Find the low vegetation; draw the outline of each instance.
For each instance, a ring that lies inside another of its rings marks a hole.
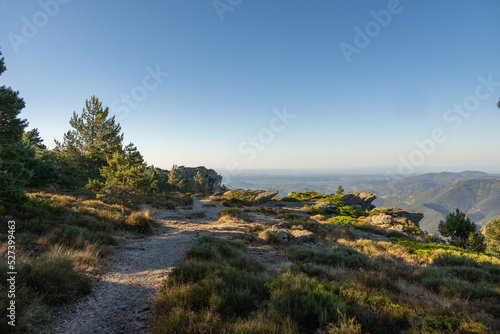
[[[122,209],[121,204],[95,199],[94,195],[87,191],[76,191],[68,193],[28,193],[28,199],[23,209],[6,219],[15,221],[16,269],[18,273],[16,277],[16,304],[17,328],[21,333],[29,328],[32,316],[43,311],[45,307],[69,303],[91,292],[93,279],[106,269],[111,248],[121,242],[151,234],[158,224],[150,216],[149,211],[139,211],[140,201],[136,197],[127,209],[131,214],[124,218],[121,213]],[[0,307],[5,310],[9,302],[7,285],[7,257],[8,235],[6,229],[0,232],[0,247],[2,251],[0,255]],[[169,207],[185,201],[184,199],[177,200],[172,196],[163,198],[165,204]],[[0,332],[7,331],[5,312],[1,311]],[[147,197],[143,197],[144,201],[152,201]]]
[[[337,240],[333,247],[313,249],[299,246],[290,247],[288,253],[293,265],[286,273],[265,276],[262,266],[245,255],[245,246],[240,242],[211,238],[204,238],[187,252],[184,260],[166,281],[164,290],[155,302],[156,323],[153,333],[177,332],[188,333],[444,333],[492,333],[500,330],[497,319],[500,315],[497,303],[499,297],[500,261],[496,258],[466,251],[461,253],[446,245],[430,245],[410,239],[395,239],[391,242]],[[419,248],[430,252],[417,252]]]
[[[500,255],[500,218],[491,221],[486,225],[485,230],[485,239],[486,247],[487,251],[491,253],[496,255]]]
[[[247,206],[251,206],[256,204],[255,199],[257,197],[257,193],[251,190],[234,189],[227,192],[221,195],[213,197],[212,198],[216,201],[220,202],[222,206],[241,206],[239,207]]]
[[[219,213],[219,217],[224,218],[222,217],[227,217],[239,219],[245,221],[249,221],[250,219],[250,215],[246,212],[238,208],[224,208],[226,209],[221,209]]]

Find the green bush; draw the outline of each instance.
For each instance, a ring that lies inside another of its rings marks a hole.
[[[349,216],[335,216],[337,217],[333,217],[327,220],[329,222],[341,225],[345,225],[348,226],[353,224],[356,220],[353,218]]]
[[[316,215],[320,214],[321,215],[326,215],[326,212],[322,209],[318,207],[316,207],[312,205],[308,206],[309,205],[305,205],[302,210],[306,212],[311,215]]]
[[[497,255],[500,255],[500,218],[497,218],[487,223],[485,230],[485,240],[487,247],[487,251]]]
[[[269,309],[269,313],[271,317],[277,319],[289,316],[299,327],[300,332],[314,332],[319,328],[324,327],[328,324],[339,320],[339,311],[345,313],[347,307],[345,302],[341,300],[334,288],[329,284],[324,284],[315,278],[309,277],[303,274],[294,274],[289,272],[280,276],[268,285],[271,292],[271,299]]]

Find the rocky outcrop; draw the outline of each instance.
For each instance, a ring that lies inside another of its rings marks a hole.
[[[357,209],[366,209],[370,210],[376,207],[371,203],[379,196],[376,194],[374,194],[367,192],[358,193],[356,192],[346,194],[341,197],[342,201],[347,205],[353,207]]]
[[[212,194],[228,190],[222,183],[222,176],[218,174],[215,170],[207,168],[203,166],[197,167],[193,167],[177,166],[177,175],[180,179],[185,178],[187,181],[187,188],[192,190],[194,183],[194,178],[199,171],[205,180],[207,185],[208,191]]]
[[[386,213],[386,214],[391,216],[394,220],[401,223],[405,223],[409,221],[418,226],[419,226],[419,222],[424,218],[424,214],[421,213],[409,212],[405,210],[396,208],[378,208],[375,210],[380,211]]]
[[[257,204],[261,204],[269,201],[279,193],[279,191],[257,191],[258,193],[256,197],[255,196],[255,201]]]
[[[423,214],[410,212],[400,209],[388,209],[384,208],[382,209],[378,208],[372,212],[373,215],[369,217],[359,218],[371,227],[369,228],[377,233],[384,234],[396,233],[410,237],[419,240],[423,238],[424,232],[419,228],[418,223],[423,217]]]
[[[337,209],[337,205],[333,203],[329,202],[322,202],[318,201],[313,204],[313,207],[318,208],[322,210],[327,214],[333,213]]]

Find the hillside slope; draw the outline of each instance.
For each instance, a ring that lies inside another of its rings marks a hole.
[[[421,228],[431,233],[436,233],[438,224],[442,220],[451,212],[457,208],[466,213],[469,218],[478,225],[483,226],[490,220],[494,218],[500,217],[500,181],[493,179],[475,179],[464,181],[457,181],[451,184],[416,194],[410,195],[388,200],[384,204],[384,206],[390,206],[401,207],[408,210],[423,213],[425,217],[420,223]]]

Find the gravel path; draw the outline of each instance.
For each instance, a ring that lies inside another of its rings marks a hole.
[[[151,320],[150,312],[153,300],[163,280],[173,268],[175,262],[181,258],[186,248],[195,242],[200,236],[210,234],[209,230],[213,228],[220,208],[203,208],[204,200],[195,199],[193,209],[161,210],[154,215],[161,225],[156,235],[138,241],[126,246],[126,250],[121,253],[117,261],[112,264],[109,272],[95,285],[92,293],[78,302],[72,310],[57,316],[57,321],[52,327],[54,333],[148,333]],[[191,215],[192,219],[185,218]]]

